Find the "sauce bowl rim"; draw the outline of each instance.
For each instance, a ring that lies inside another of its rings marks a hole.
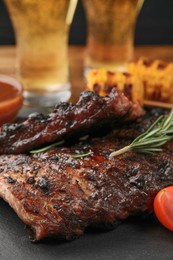
[[[10,85],[14,86],[20,91],[24,90],[23,89],[21,83],[14,77],[3,74],[0,74],[0,82],[6,83]]]

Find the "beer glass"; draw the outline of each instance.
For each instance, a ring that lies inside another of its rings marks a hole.
[[[133,58],[133,53],[134,33],[136,20],[140,9],[142,5],[144,0],[83,0],[88,26],[88,34],[86,55],[85,66],[86,71],[91,68],[104,68],[108,70],[115,71],[115,70],[124,71],[126,70],[126,63]]]
[[[68,43],[68,33],[77,2],[77,0],[4,0],[13,23],[16,36],[17,46],[17,63],[16,61],[17,74],[23,86],[24,90],[25,104],[31,105],[52,106],[60,101],[67,101],[71,94],[70,89],[68,63],[68,55],[67,51]]]

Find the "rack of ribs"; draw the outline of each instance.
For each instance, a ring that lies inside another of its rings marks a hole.
[[[30,151],[32,149],[38,148],[46,144],[61,140],[75,133],[86,132],[92,129],[96,126],[112,123],[114,120],[118,123],[136,120],[145,113],[139,104],[131,101],[116,89],[113,89],[109,96],[105,97],[101,97],[94,93],[89,91],[82,92],[78,102],[74,105],[70,103],[62,103],[56,106],[53,112],[48,115],[38,114],[40,113],[34,113],[29,116],[27,120],[19,124],[4,125],[0,133],[0,154],[18,154]]]
[[[30,234],[31,241],[37,241],[47,237],[60,237],[66,239],[70,239],[81,235],[88,226],[104,223],[112,225],[118,221],[126,219],[128,216],[141,212],[153,212],[153,200],[157,192],[166,186],[173,185],[173,141],[168,142],[163,148],[163,152],[147,156],[131,152],[109,159],[109,155],[112,151],[130,143],[133,139],[147,128],[153,120],[154,115],[144,118],[142,122],[138,123],[133,123],[130,127],[124,126],[117,131],[113,131],[104,137],[90,138],[69,146],[64,146],[52,149],[47,152],[33,155],[22,154],[18,155],[0,155],[0,196],[7,201],[27,226]],[[85,157],[74,158],[73,154],[82,154],[92,150],[93,153]]]

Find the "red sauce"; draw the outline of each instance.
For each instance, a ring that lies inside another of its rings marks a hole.
[[[22,106],[23,100],[23,96],[22,89],[19,89],[16,87],[7,83],[0,81],[0,126],[4,124],[5,123],[13,122],[19,110]]]
[[[0,102],[3,102],[14,98],[19,94],[19,90],[15,87],[6,83],[2,82],[0,82]]]

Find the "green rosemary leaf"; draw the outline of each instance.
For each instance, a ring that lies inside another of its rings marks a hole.
[[[165,129],[170,127],[171,126],[173,122],[172,123],[173,117],[173,109],[172,109],[169,115],[165,121],[163,123],[163,128],[165,128]]]
[[[165,133],[169,135],[169,134],[173,134],[173,129],[171,130],[166,130]]]
[[[79,158],[83,158],[88,156],[94,153],[91,151],[88,152],[83,154],[77,154],[71,155],[71,157],[76,159]]]
[[[147,130],[132,141],[132,143],[125,147],[117,151],[115,151],[110,154],[110,158],[112,158],[117,155],[122,154],[131,150],[133,150],[136,152],[142,153],[149,154],[162,151],[160,147],[170,140],[173,139],[173,106],[168,116],[160,116]]]
[[[35,150],[31,150],[30,152],[31,154],[35,154],[47,151],[60,145],[64,143],[63,139],[62,141],[57,142],[42,148]]]
[[[153,132],[157,124],[157,129],[156,130],[157,132],[160,128],[161,130],[161,126],[159,126],[159,124],[163,118],[162,114],[147,130],[136,138],[135,139],[133,142],[135,141],[136,143],[138,140],[142,140],[142,139],[147,137],[145,136],[149,133],[152,133],[153,135]]]
[[[139,140],[150,138],[148,137],[152,136],[153,136],[153,135],[158,133],[160,129],[161,128],[156,128],[158,129],[154,129],[150,132],[147,133],[149,134],[144,135],[144,137]]]
[[[144,149],[141,153],[141,150],[137,151],[136,149],[137,154],[138,153],[149,155],[151,155],[155,152],[157,151],[148,150],[146,149],[147,150]]]
[[[162,119],[165,117],[162,115],[158,117],[151,126],[147,129],[145,133],[142,134],[144,135],[149,132],[153,130],[153,128],[154,130],[156,126],[158,128],[162,121]]]
[[[147,146],[154,144],[158,144],[158,139],[153,139],[155,138],[151,139],[148,139],[147,141],[147,139],[143,141],[136,143],[132,143],[133,148],[141,146],[141,147],[146,145]],[[165,142],[171,139],[170,138],[169,136],[164,136],[166,137],[159,138],[159,144],[161,142]]]
[[[146,148],[142,149],[142,154],[144,152],[148,153],[147,152],[153,153],[154,152],[162,151],[162,149],[160,148],[154,148],[156,147],[152,148],[153,147],[150,148],[146,149],[148,148],[144,149]],[[136,149],[135,151],[139,153],[141,152],[140,148],[139,150],[137,149]]]

